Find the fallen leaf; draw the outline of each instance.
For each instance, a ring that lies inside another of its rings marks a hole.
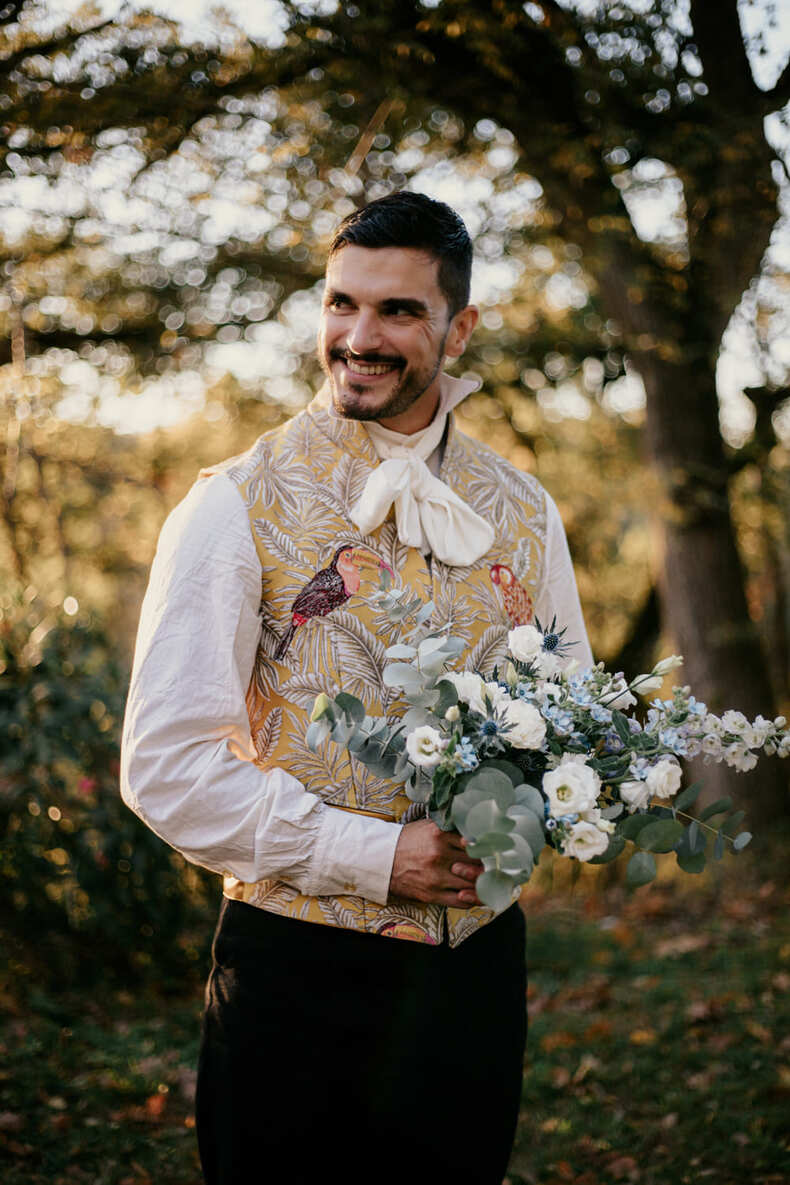
[[[24,1120],[22,1116],[16,1113],[9,1111],[0,1112],[0,1131],[12,1132],[19,1131],[24,1127]]]
[[[630,1043],[638,1045],[645,1045],[654,1043],[658,1037],[654,1029],[648,1028],[640,1028],[632,1031],[629,1036]]]

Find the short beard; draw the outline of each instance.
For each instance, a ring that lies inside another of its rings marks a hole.
[[[336,389],[331,371],[331,363],[338,360],[345,361],[346,357],[345,352],[338,350],[330,351],[328,364],[321,363],[329,381],[333,407],[336,414],[345,419],[366,422],[392,418],[406,412],[422,395],[434,381],[441,368],[444,357],[445,334],[440,344],[435,364],[431,373],[426,379],[420,381],[419,390],[414,391],[410,382],[405,388],[400,385],[400,379],[388,402],[380,407],[350,406],[342,404]],[[393,363],[401,366],[401,375],[405,364],[403,359],[360,356],[357,360],[362,362],[383,363]],[[352,381],[349,385],[350,391],[362,397],[366,389],[364,384],[355,385]]]

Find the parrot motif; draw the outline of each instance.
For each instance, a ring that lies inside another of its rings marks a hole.
[[[312,618],[325,616],[348,601],[360,589],[362,568],[386,569],[393,576],[392,568],[373,553],[349,542],[338,548],[330,564],[316,573],[297,595],[291,607],[291,620],[287,630],[280,640],[274,656],[278,661],[285,657],[297,628]]]
[[[533,620],[534,608],[532,600],[528,593],[518,581],[511,568],[502,564],[493,564],[490,569],[490,576],[493,584],[499,587],[506,612],[513,628],[528,624]]]

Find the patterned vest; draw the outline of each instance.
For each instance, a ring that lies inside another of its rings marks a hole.
[[[479,442],[459,433],[451,418],[440,477],[496,528],[496,541],[490,552],[473,567],[449,567],[399,543],[393,517],[364,537],[348,517],[378,459],[363,425],[332,416],[326,387],[301,414],[261,437],[248,452],[218,467],[237,486],[244,500],[262,571],[261,634],[247,696],[250,730],[260,768],[283,767],[328,805],[405,823],[421,814],[400,787],[374,776],[342,747],[327,742],[314,754],[305,743],[305,734],[315,695],[346,690],[361,699],[370,715],[385,714],[394,694],[381,683],[385,649],[395,641],[392,625],[370,598],[378,586],[380,561],[392,568],[395,584],[408,586],[425,601],[434,600],[433,627],[448,625],[469,644],[462,666],[488,673],[504,656],[508,629],[530,620],[536,591],[542,578],[546,525],[544,493],[536,479],[522,473]],[[484,907],[462,910],[395,900],[382,906],[356,895],[310,897],[282,882],[267,879],[250,885],[226,876],[224,895],[272,912],[315,922],[418,941],[456,945],[494,915]],[[347,547],[371,558],[365,567],[349,564]],[[310,591],[294,604],[312,580]]]

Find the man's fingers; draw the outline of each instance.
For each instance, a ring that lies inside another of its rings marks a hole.
[[[470,881],[474,882],[483,870],[482,862],[471,863],[458,861],[451,864],[450,871],[453,876],[460,877]]]

